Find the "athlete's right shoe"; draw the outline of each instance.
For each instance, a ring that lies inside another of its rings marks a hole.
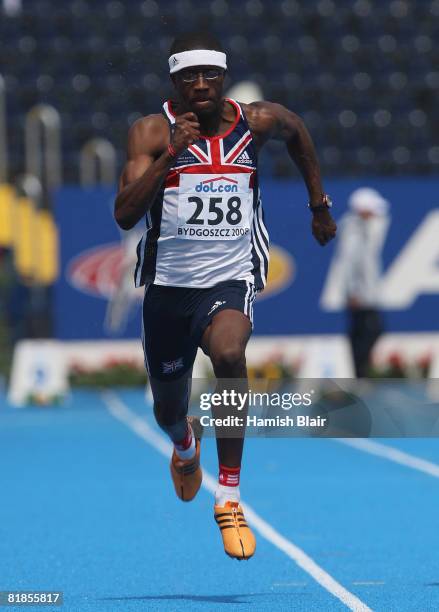
[[[221,531],[223,541],[224,549],[227,555],[238,560],[248,559],[253,556],[256,548],[256,541],[254,535],[248,526],[242,508],[238,502],[227,501],[224,506],[214,505],[214,517]]]
[[[196,495],[202,483],[202,471],[200,465],[200,444],[203,428],[198,418],[189,416],[187,418],[192,428],[195,439],[195,454],[193,458],[186,460],[181,460],[174,449],[171,460],[170,467],[171,475],[177,496],[183,501],[191,501]]]

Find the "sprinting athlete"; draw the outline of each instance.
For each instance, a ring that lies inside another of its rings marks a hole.
[[[174,443],[171,473],[177,496],[185,502],[193,499],[201,486],[200,449],[201,430],[199,420],[187,416],[192,368],[199,346],[209,356],[217,380],[247,380],[245,351],[253,326],[253,300],[266,284],[269,259],[269,243],[261,205],[257,167],[257,153],[268,139],[275,138],[285,142],[287,153],[300,169],[309,193],[309,205],[312,215],[312,231],[319,244],[324,245],[335,236],[336,228],[329,211],[330,201],[323,191],[318,163],[310,135],[299,117],[279,104],[268,102],[242,103],[223,97],[223,86],[227,65],[226,55],[217,39],[208,33],[202,32],[179,36],[170,48],[169,67],[176,96],[164,103],[162,113],[144,117],[133,124],[128,137],[128,155],[115,204],[115,218],[121,228],[129,230],[145,215],[146,230],[137,248],[138,260],[135,272],[135,286],[145,285],[142,338],[146,363],[154,400],[154,413],[158,424]],[[215,497],[214,515],[220,529],[226,554],[238,559],[247,559],[254,554],[256,543],[240,505],[239,483],[244,436],[229,438],[218,436],[219,479]]]

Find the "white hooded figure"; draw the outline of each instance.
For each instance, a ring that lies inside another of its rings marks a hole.
[[[380,286],[382,274],[382,250],[389,223],[388,209],[390,204],[374,188],[362,187],[353,192],[348,200],[349,211],[339,223],[338,242],[336,256],[336,271],[341,292],[349,317],[349,333],[356,373],[359,378],[367,376],[370,363],[370,356],[373,346],[383,329],[381,317],[379,312],[381,297]]]
[[[354,191],[349,198],[348,204],[350,211],[342,219],[339,225],[337,256],[339,259],[341,279],[343,283],[343,291],[346,307],[378,308],[380,304],[380,283],[382,275],[382,249],[389,222],[388,210],[389,204],[375,189],[363,187]]]

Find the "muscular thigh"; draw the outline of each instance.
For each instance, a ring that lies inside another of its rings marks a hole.
[[[256,294],[254,286],[250,283],[245,281],[229,281],[219,284],[212,288],[203,299],[198,312],[206,313],[195,321],[199,322],[200,336],[200,345],[205,354],[210,355],[212,346],[220,344],[228,346],[242,346],[244,349],[251,334],[253,326],[253,304]]]
[[[252,327],[249,319],[242,313],[237,310],[229,310],[225,309],[218,313],[213,319],[203,335],[201,343],[202,348],[206,355],[211,356],[213,352],[217,352],[226,349],[234,348],[236,350],[244,351],[252,332]]]

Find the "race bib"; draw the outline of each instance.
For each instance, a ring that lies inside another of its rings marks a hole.
[[[246,173],[240,173],[223,175],[187,174],[181,173],[180,178],[178,205],[177,238],[197,240],[233,240],[241,238],[250,232],[250,225],[252,213],[252,191],[249,186],[250,174]]]

